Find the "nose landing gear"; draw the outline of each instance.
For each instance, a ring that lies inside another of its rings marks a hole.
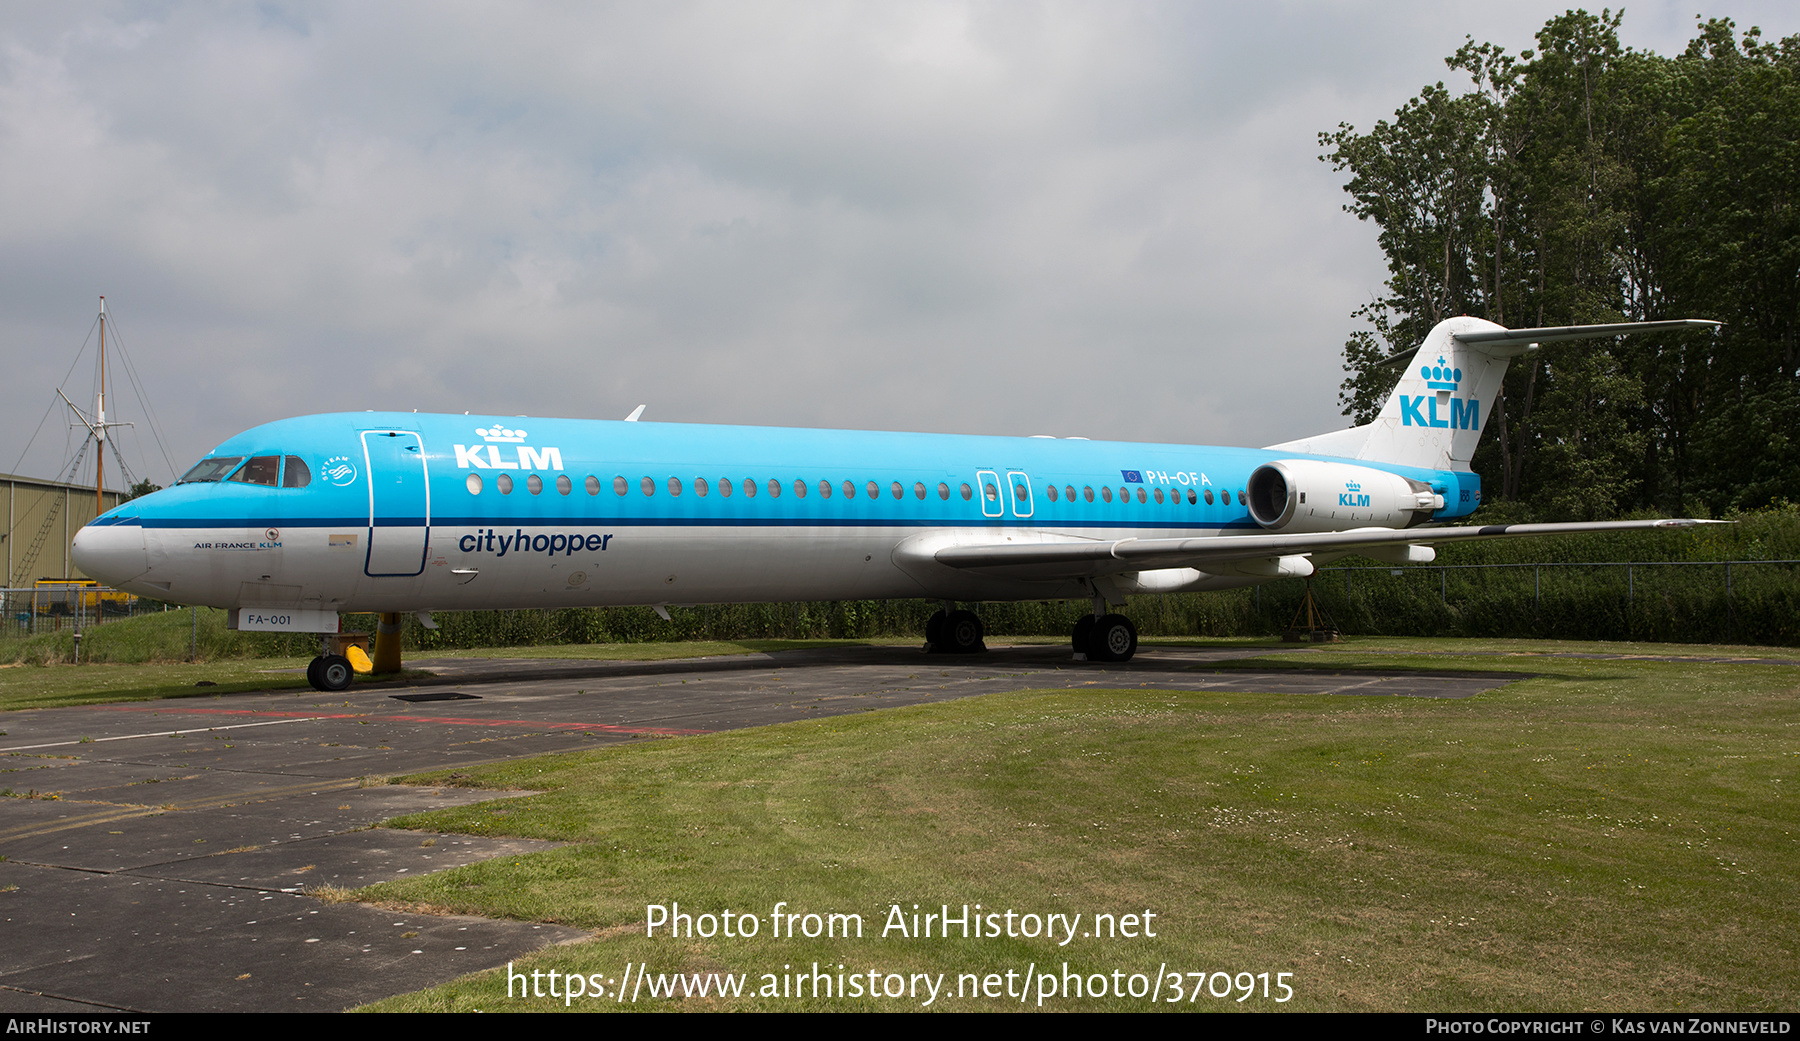
[[[348,657],[327,654],[316,657],[308,664],[307,677],[310,684],[314,689],[325,692],[339,692],[348,688],[351,684],[354,674],[354,669]]]

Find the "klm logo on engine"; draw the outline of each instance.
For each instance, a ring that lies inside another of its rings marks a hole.
[[[1371,495],[1362,493],[1359,482],[1346,482],[1345,491],[1339,494],[1338,505],[1354,507],[1371,507]]]
[[[562,471],[563,465],[559,447],[536,448],[523,444],[528,432],[497,426],[487,429],[477,428],[475,432],[483,437],[485,445],[454,445],[458,468],[466,469],[539,470]]]
[[[1420,374],[1433,392],[1448,392],[1448,415],[1439,415],[1439,400],[1447,396],[1440,393],[1413,396],[1404,394],[1398,395],[1403,426],[1474,430],[1480,430],[1479,401],[1472,397],[1466,399],[1454,397],[1463,375],[1461,369],[1452,367],[1440,356],[1435,365],[1421,365]]]

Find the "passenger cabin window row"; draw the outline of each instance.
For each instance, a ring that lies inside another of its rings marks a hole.
[[[650,499],[661,493],[677,498],[689,489],[699,497],[708,497],[714,490],[727,499],[740,492],[747,499],[763,494],[778,499],[787,491],[801,500],[813,494],[824,500],[839,495],[848,500],[863,496],[877,501],[885,496],[902,501],[910,494],[915,500],[926,500],[934,490],[918,480],[909,487],[896,480],[885,487],[873,479],[862,484],[847,479],[838,484],[826,478],[813,483],[803,477],[786,484],[780,479],[734,478],[722,477],[713,482],[696,476],[689,485],[673,475],[660,484],[656,478],[644,475],[634,483],[642,496]],[[1182,505],[1214,504],[1214,489],[1146,487],[1119,486],[1116,493],[1117,502]],[[1060,486],[1053,483],[1045,485],[1045,497],[1050,503],[1078,501],[1074,484]],[[619,474],[611,480],[611,489],[618,498],[630,495],[634,482]],[[1016,503],[1029,503],[1032,494],[1026,482],[1014,480],[1011,491]],[[999,503],[1002,494],[993,480],[984,480],[981,493],[989,503]],[[582,485],[589,496],[599,496],[604,486],[599,476],[587,475]],[[480,495],[485,485],[481,474],[469,473],[464,481],[471,495]],[[510,476],[503,473],[494,479],[500,494],[510,494],[515,484]],[[528,476],[525,484],[531,495],[541,494],[545,485],[537,474]],[[940,501],[949,501],[954,493],[950,483],[939,481],[934,491]],[[574,486],[567,475],[559,475],[554,483],[559,494],[570,495]],[[963,501],[972,501],[975,490],[965,481],[954,490]],[[1115,491],[1111,486],[1100,486],[1097,497],[1104,503],[1114,503]],[[1094,486],[1083,486],[1079,494],[1081,501],[1093,504],[1097,495]],[[1233,492],[1220,489],[1217,500],[1224,505],[1233,504]],[[1236,492],[1238,504],[1247,503],[1246,490]]]

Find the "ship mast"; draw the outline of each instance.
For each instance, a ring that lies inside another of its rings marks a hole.
[[[105,415],[105,336],[106,314],[104,297],[100,297],[100,345],[99,380],[94,413],[91,417],[71,401],[59,388],[57,392],[88,432],[89,439],[96,443],[96,468],[95,472],[96,516],[104,512],[104,458],[108,443],[108,433],[111,428],[133,426],[129,423],[107,422]],[[86,440],[65,480],[73,481],[81,462],[81,455],[87,448]],[[129,483],[130,473],[119,456],[122,477]]]
[[[96,518],[104,512],[103,489],[103,479],[106,433],[104,398],[106,370],[105,340],[106,322],[105,299],[101,295],[99,319],[99,375],[94,432],[99,443],[96,453]]]

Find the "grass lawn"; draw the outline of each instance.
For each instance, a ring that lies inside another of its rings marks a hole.
[[[1353,1010],[1790,1010],[1800,1003],[1800,796],[1800,666],[1558,658],[1579,653],[1737,654],[1747,649],[1454,640],[1358,640],[1304,656],[1274,656],[1255,665],[1509,670],[1536,677],[1466,700],[1086,690],[1026,692],[549,757],[411,780],[537,790],[541,794],[391,821],[392,826],[561,840],[566,847],[367,888],[355,898],[433,910],[567,923],[594,930],[591,941],[538,953],[504,970],[373,1005],[380,1010],[704,1008],[889,1009],[936,1008],[1035,1008],[1042,988],[1047,1009],[1136,1010],[1162,1008]],[[917,914],[981,907],[1001,936],[917,936],[888,929],[896,906],[910,933]],[[647,907],[678,904],[708,936],[646,936]],[[789,936],[834,915],[860,915],[862,937]],[[677,974],[710,989],[706,997],[650,998]],[[587,997],[549,998],[550,972],[561,995],[576,974]],[[1010,935],[1038,928],[1056,914],[1058,937]],[[1113,936],[1092,936],[1096,915],[1112,915]],[[719,981],[741,980],[741,996],[718,998]],[[872,985],[903,997],[840,996]],[[815,962],[833,996],[813,996]],[[1080,974],[1084,997],[1068,997],[1066,981]]]

